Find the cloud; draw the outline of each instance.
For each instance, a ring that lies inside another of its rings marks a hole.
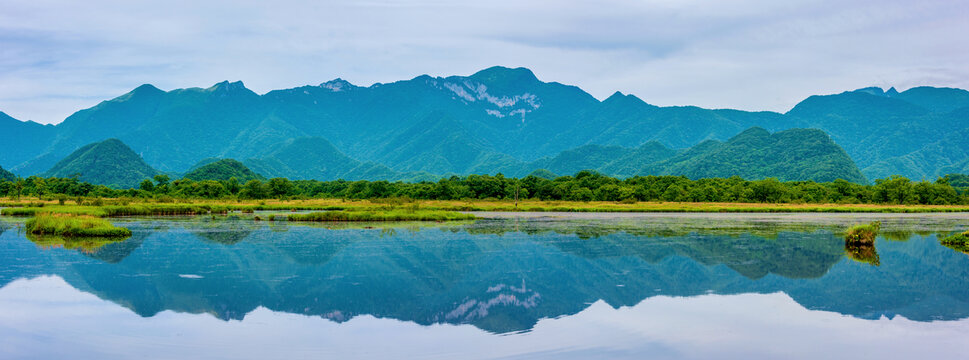
[[[0,15],[0,109],[15,117],[49,123],[58,122],[75,111],[119,95],[145,82],[167,89],[207,85],[224,80],[242,80],[256,92],[318,83],[340,77],[359,85],[408,79],[420,75],[465,75],[493,65],[526,66],[544,80],[575,84],[601,99],[618,90],[660,105],[690,105],[785,111],[810,94],[838,92],[871,85],[906,87],[922,85],[969,87],[969,45],[959,37],[969,31],[969,6],[959,1],[914,2],[897,0],[883,1],[630,1],[608,0],[593,2],[495,0],[487,2],[426,1],[206,1],[98,1],[37,0],[4,5]]]

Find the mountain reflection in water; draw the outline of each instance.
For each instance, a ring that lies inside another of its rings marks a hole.
[[[0,223],[0,286],[18,279],[55,274],[77,289],[126,307],[145,318],[165,311],[211,314],[222,320],[242,319],[260,307],[279,312],[317,316],[341,323],[362,315],[402,320],[422,325],[439,323],[468,324],[493,333],[530,331],[540,319],[573,315],[600,301],[613,308],[634,305],[654,297],[692,297],[710,294],[770,294],[782,292],[806,309],[831,311],[863,319],[900,316],[916,321],[953,320],[969,317],[969,256],[937,244],[936,236],[965,228],[966,221],[958,217],[931,220],[903,218],[883,220],[884,235],[875,242],[880,267],[847,258],[841,230],[858,219],[785,219],[671,216],[650,218],[588,219],[497,219],[455,224],[308,225],[246,221],[212,221],[200,218],[172,220],[123,220],[135,233],[130,239],[86,250],[40,247],[24,237],[16,222]]]

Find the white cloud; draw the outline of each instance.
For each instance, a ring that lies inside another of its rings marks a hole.
[[[338,77],[359,85],[408,79],[420,75],[466,75],[493,65],[530,67],[542,80],[578,85],[601,99],[618,90],[660,105],[687,105],[785,111],[807,95],[842,91],[872,85],[906,87],[921,85],[969,87],[969,44],[960,38],[969,31],[969,6],[959,1],[783,1],[609,1],[585,2],[496,0],[489,2],[407,1],[336,2],[332,1],[158,1],[154,2],[39,0],[4,4],[0,9],[0,109],[17,118],[57,123],[72,112],[123,93],[145,82],[167,89],[209,85],[222,80],[242,80],[256,92],[323,82]]]

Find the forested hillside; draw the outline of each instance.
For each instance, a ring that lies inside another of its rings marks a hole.
[[[918,179],[944,175],[943,170],[969,160],[965,139],[969,128],[969,92],[959,89],[922,87],[901,91],[868,88],[831,95],[809,97],[786,113],[654,106],[636,97],[617,93],[601,102],[579,88],[554,82],[542,82],[529,69],[493,67],[468,76],[433,77],[424,75],[408,80],[363,87],[338,79],[321,84],[256,94],[239,82],[222,82],[208,88],[193,88],[164,91],[147,84],[126,94],[73,114],[57,126],[46,126],[0,116],[0,140],[9,145],[0,156],[0,165],[22,176],[42,173],[81,146],[113,137],[125,142],[155,168],[172,173],[183,173],[204,158],[235,158],[264,175],[279,174],[301,178],[329,179],[335,176],[411,178],[432,174],[514,173],[526,165],[559,157],[560,162],[542,167],[560,167],[564,174],[586,165],[564,162],[570,151],[590,151],[603,155],[620,148],[649,150],[661,146],[678,153],[709,140],[726,141],[754,126],[773,132],[797,128],[821,129],[839,144],[870,180],[896,174]],[[652,154],[641,153],[635,163],[617,162],[599,166],[601,171],[620,176],[632,175],[653,156],[665,156],[661,150]],[[304,143],[322,159],[294,161],[289,156],[304,155],[285,148]],[[773,170],[749,170],[753,176],[781,176]]]
[[[119,140],[115,139],[109,139],[101,142],[89,144],[80,148],[56,164],[47,171],[40,175],[44,177],[70,178],[75,177],[82,181],[94,184],[107,185],[114,187],[129,188],[137,186],[142,180],[151,178],[159,172],[143,161],[141,157]]]
[[[194,168],[183,176],[183,178],[195,181],[210,180],[229,180],[234,178],[239,182],[245,182],[251,180],[266,180],[263,176],[254,172],[248,168],[242,163],[233,159],[219,159],[201,165]]]

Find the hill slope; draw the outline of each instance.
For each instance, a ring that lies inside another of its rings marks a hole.
[[[4,180],[12,182],[16,181],[16,175],[0,167],[0,181]]]
[[[841,179],[864,184],[866,179],[844,151],[822,131],[810,129],[791,129],[772,134],[761,128],[751,128],[723,143],[711,140],[684,151],[671,158],[648,165],[643,169],[644,173],[662,175],[682,175],[695,179],[713,177],[723,177],[738,176],[748,179],[761,179],[769,177],[775,177],[782,181],[797,180],[810,180],[825,182]]]
[[[357,180],[363,179],[370,180],[375,180],[379,179],[390,180],[400,179],[403,175],[384,166],[376,164],[360,162],[347,156],[338,150],[326,140],[321,138],[299,138],[286,141],[279,146],[267,156],[259,159],[246,159],[245,164],[256,171],[270,177],[286,177],[292,179],[307,179],[330,180],[336,179]]]
[[[831,181],[839,178],[854,182],[863,183],[867,180],[843,150],[822,131],[809,129],[792,129],[771,134],[764,129],[755,127],[747,130],[725,142],[710,140],[688,149],[678,151],[667,148],[658,143],[650,142],[638,148],[628,148],[613,146],[588,145],[563,152],[555,157],[542,159],[527,165],[515,175],[519,175],[537,169],[543,169],[560,174],[573,174],[581,170],[594,170],[607,175],[626,177],[638,175],[682,175],[695,179],[701,178],[738,176],[748,179],[759,179],[775,177],[781,180],[800,180]]]
[[[261,175],[252,171],[239,161],[232,159],[221,159],[196,167],[182,177],[188,179],[195,181],[208,180],[228,180],[233,177],[241,183],[251,180],[264,180],[265,178]]]
[[[79,180],[96,184],[125,188],[136,187],[142,180],[151,178],[159,172],[145,163],[143,159],[118,139],[109,139],[103,141],[86,145],[75,151],[57,163],[50,170],[40,175],[44,177],[71,177],[77,175]]]

